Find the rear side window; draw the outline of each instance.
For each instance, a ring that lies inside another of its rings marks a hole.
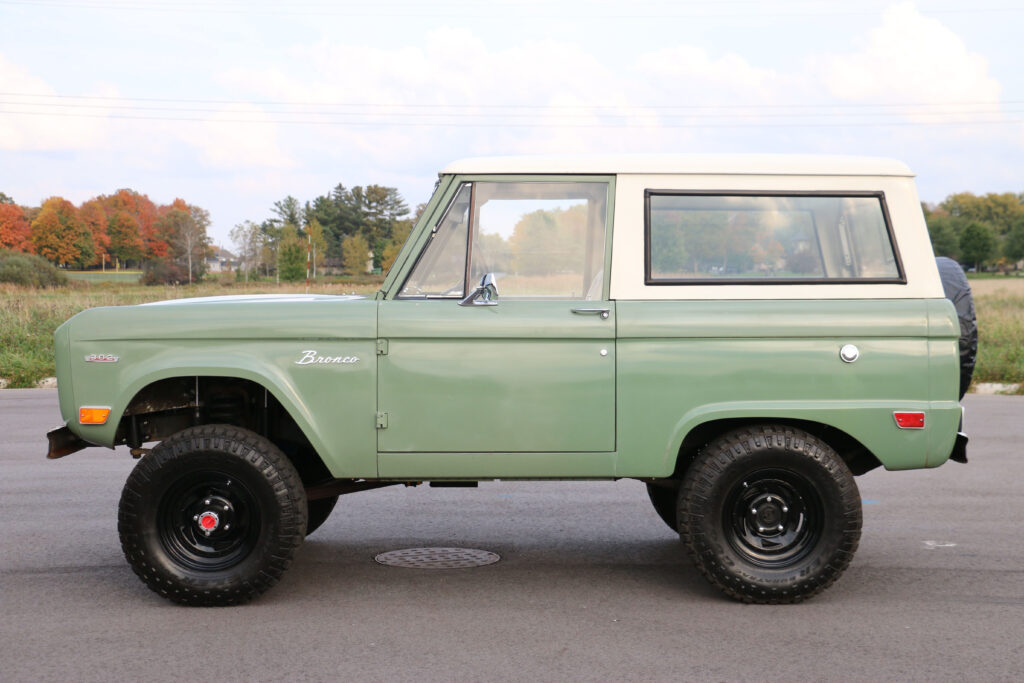
[[[747,283],[784,284],[818,282],[901,283],[905,281],[882,193],[700,193],[648,190],[645,194],[646,218],[646,284],[706,284]]]

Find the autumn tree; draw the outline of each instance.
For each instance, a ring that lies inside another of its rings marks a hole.
[[[380,260],[381,266],[383,272],[388,272],[393,265],[402,247],[408,239],[414,224],[411,220],[403,220],[395,222],[392,238],[383,249]]]
[[[145,195],[130,189],[119,189],[112,195],[99,197],[110,217],[117,212],[122,212],[129,215],[133,218],[137,233],[141,241],[142,251],[140,258],[153,259],[163,259],[170,255],[170,244],[158,233],[157,222],[160,216],[160,212],[155,204]],[[173,205],[169,208],[180,208],[187,211],[186,206]]]
[[[145,247],[139,231],[139,225],[136,217],[124,210],[117,210],[109,217],[107,227],[108,243],[107,250],[119,263],[126,264],[130,261],[140,262],[145,252]]]
[[[52,197],[44,201],[40,211],[31,224],[31,237],[36,253],[61,266],[73,265],[82,267],[92,262],[94,255],[91,234],[81,221],[76,208],[72,203],[60,197]]]
[[[953,217],[987,224],[992,227],[996,234],[1005,235],[1017,219],[1024,218],[1024,206],[1019,195],[1012,193],[990,193],[980,196],[967,192],[950,195],[939,205],[939,209]]]
[[[177,199],[165,213],[156,222],[156,234],[158,238],[169,245],[170,258],[187,271],[189,284],[201,278],[205,272],[205,259],[210,243],[207,232],[210,221],[208,212],[200,207],[186,204],[183,200]]]
[[[31,227],[22,208],[16,204],[8,202],[0,202],[0,249],[4,249],[22,252],[33,252],[33,247],[31,236]]]
[[[108,230],[108,219],[105,207],[99,198],[94,198],[83,203],[79,208],[79,215],[82,222],[91,233],[95,255],[94,262],[89,265],[104,264],[109,262],[110,248],[110,238]]]
[[[360,234],[355,234],[344,239],[342,243],[342,262],[345,270],[352,275],[360,275],[365,274],[367,270],[366,266],[369,258],[369,245],[365,237]]]

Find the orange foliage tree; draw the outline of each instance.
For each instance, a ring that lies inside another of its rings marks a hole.
[[[102,201],[98,198],[94,198],[83,203],[79,208],[79,215],[83,224],[88,228],[92,236],[95,253],[95,257],[91,265],[98,265],[110,262],[110,238],[108,232],[108,216]]]
[[[55,196],[44,201],[40,211],[31,224],[31,239],[37,253],[59,265],[66,266],[70,264],[82,267],[92,262],[94,255],[92,236],[89,230],[82,222],[74,205],[65,199]]]
[[[22,208],[16,204],[0,203],[0,248],[31,253],[33,249],[31,238],[31,227]]]

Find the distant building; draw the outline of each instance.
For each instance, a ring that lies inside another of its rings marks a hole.
[[[232,272],[238,265],[237,257],[229,251],[219,246],[213,246],[211,255],[208,255],[206,259],[206,268],[208,273]]]

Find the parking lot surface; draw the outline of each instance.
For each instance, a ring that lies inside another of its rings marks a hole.
[[[0,681],[81,680],[594,680],[1019,680],[1024,679],[1024,453],[1024,397],[968,396],[969,465],[949,463],[933,471],[872,472],[858,479],[864,502],[864,533],[852,566],[834,587],[803,605],[746,607],[721,597],[690,564],[677,537],[653,513],[641,482],[494,482],[475,489],[387,488],[342,497],[330,520],[308,539],[279,585],[251,604],[232,608],[180,608],[144,588],[121,556],[115,524],[120,488],[134,463],[126,450],[89,449],[56,461],[45,460],[45,432],[59,422],[55,390],[0,390]],[[473,569],[431,570],[381,566],[373,558],[385,551],[432,546],[477,548],[500,554],[500,562]]]

